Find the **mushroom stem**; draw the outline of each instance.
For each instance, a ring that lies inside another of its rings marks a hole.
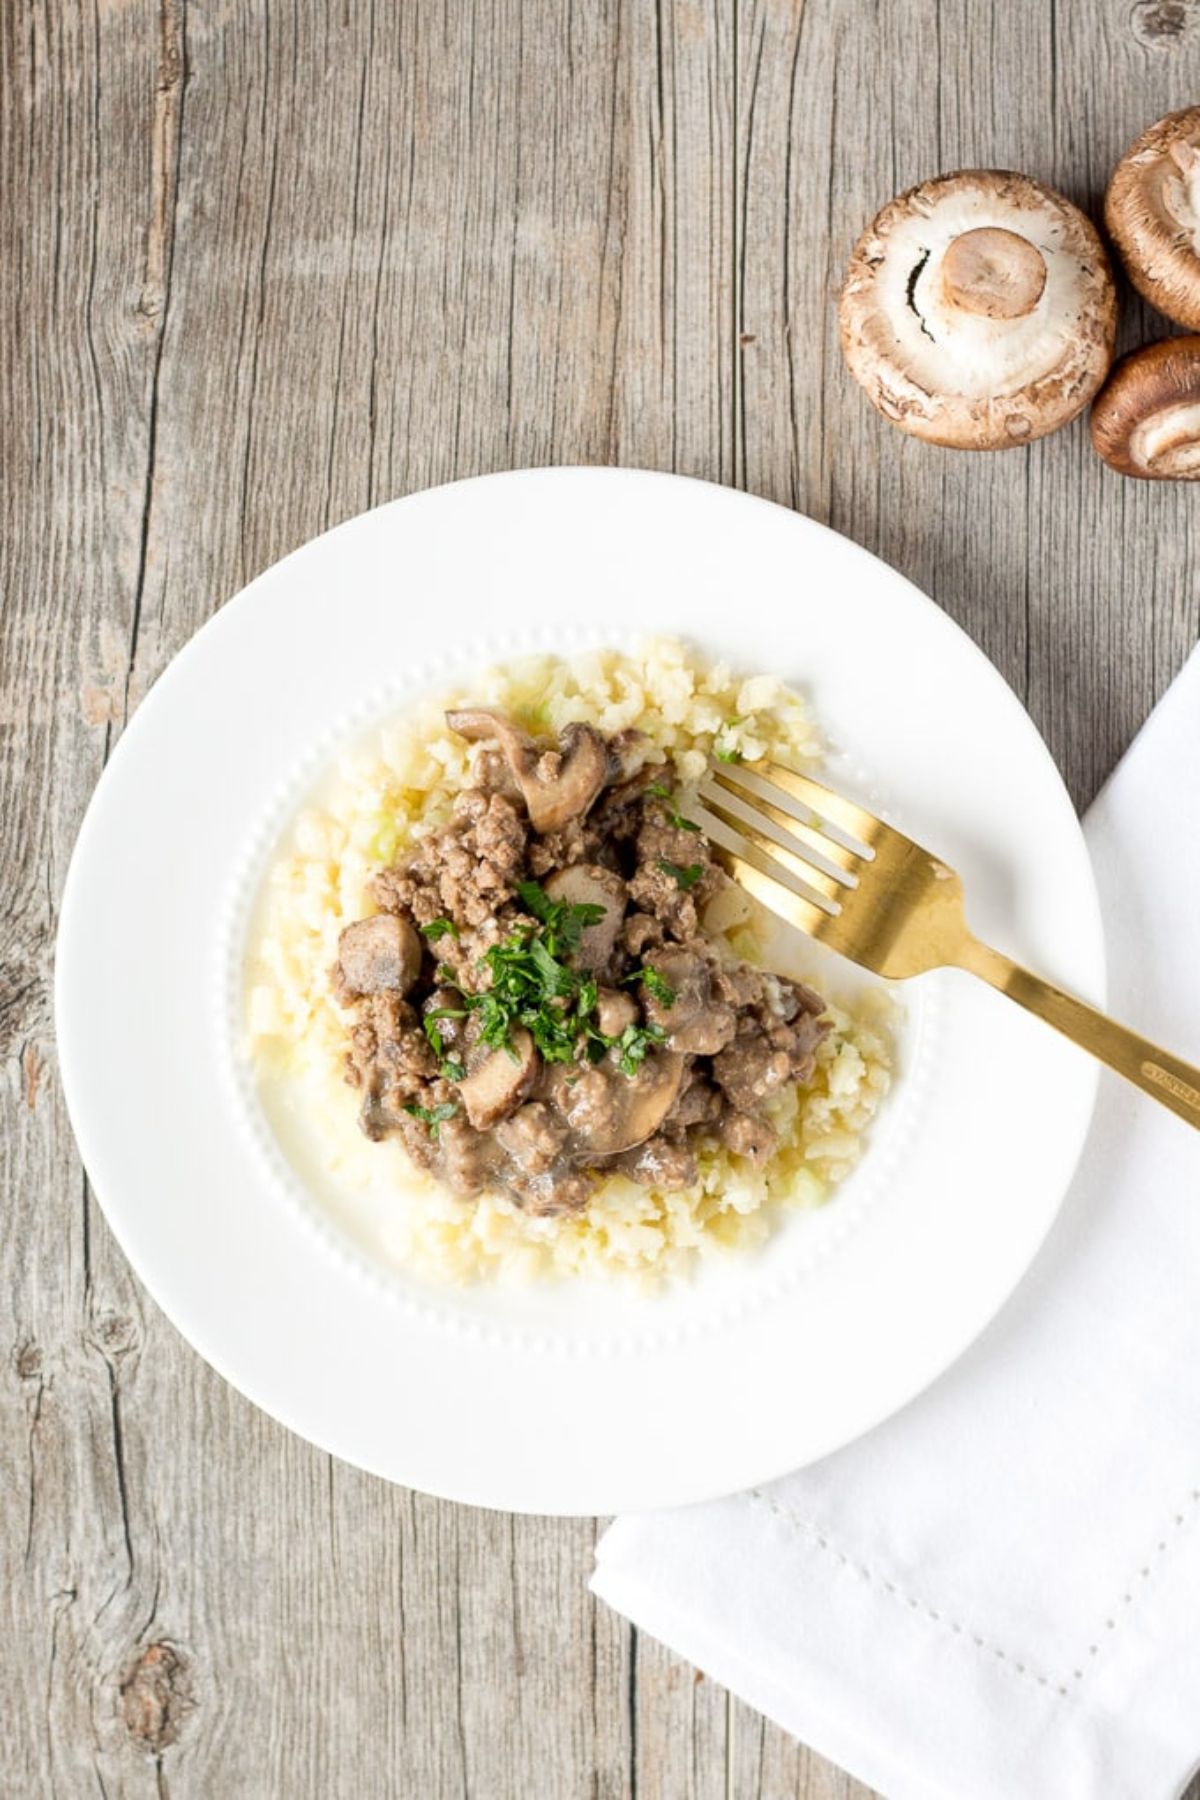
[[[943,292],[949,304],[968,314],[993,319],[1018,319],[1033,312],[1044,291],[1047,271],[1045,261],[1037,247],[1020,234],[998,227],[982,227],[966,231],[951,241],[944,254],[941,273]]]

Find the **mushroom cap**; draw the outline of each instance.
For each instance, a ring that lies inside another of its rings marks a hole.
[[[1142,133],[1117,164],[1105,197],[1105,223],[1133,284],[1146,299],[1168,317],[1193,329],[1200,329],[1200,107],[1192,107],[1165,116]]]
[[[610,776],[608,753],[593,727],[580,723],[570,724],[560,733],[558,752],[548,753],[533,743],[526,733],[493,708],[450,709],[444,714],[447,725],[469,741],[495,740],[501,745],[512,775],[522,793],[533,829],[544,835],[560,829],[573,818],[586,814]]]
[[[839,307],[842,350],[850,370],[883,416],[915,436],[955,448],[1000,449],[1027,443],[1071,421],[1093,397],[1111,364],[1116,325],[1116,285],[1095,227],[1068,199],[1033,179],[1010,171],[964,170],[923,182],[888,203],[864,232],[851,257]]]
[[[1096,399],[1091,418],[1092,441],[1101,457],[1119,473],[1146,479],[1200,480],[1200,335],[1165,340],[1143,347],[1120,361]]]

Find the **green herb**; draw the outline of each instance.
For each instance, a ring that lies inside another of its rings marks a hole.
[[[423,1021],[425,1034],[439,1061],[440,1071],[444,1078],[451,1081],[462,1081],[466,1075],[465,1065],[457,1058],[447,1056],[442,1032],[437,1020],[444,1018],[466,1017],[465,1009],[440,1008],[427,1013]]]
[[[517,883],[517,892],[524,906],[543,927],[546,949],[555,958],[567,957],[578,950],[583,931],[605,917],[607,909],[599,904],[553,901],[537,881],[528,880]]]
[[[545,994],[549,998],[568,998],[574,994],[577,984],[575,974],[555,958],[542,939],[534,939],[529,946],[529,957],[542,981]]]
[[[674,798],[669,789],[658,783],[652,783],[644,790],[647,795],[660,799],[665,803],[663,809],[671,825],[676,829],[698,834],[702,830],[698,824],[681,815],[674,804]]]
[[[536,918],[543,923],[547,922],[554,904],[539,882],[532,880],[525,880],[517,883],[517,892],[527,910]]]
[[[640,1026],[631,1024],[625,1028],[615,1047],[619,1050],[618,1067],[626,1076],[633,1077],[646,1057],[651,1047],[664,1041],[666,1034],[662,1028],[655,1025]]]
[[[656,865],[662,872],[671,876],[682,890],[687,892],[694,886],[704,873],[704,865],[697,863],[684,868],[670,861],[659,858]]]
[[[450,918],[442,917],[420,927],[421,932],[431,944],[446,935],[451,935],[454,939],[459,939],[459,930]]]
[[[742,761],[742,752],[734,746],[722,746],[718,741],[714,739],[713,752],[717,760],[726,764],[734,764]],[[725,721],[717,735],[718,740],[723,732],[732,731],[745,722],[742,718],[735,717]]]
[[[483,960],[491,975],[491,986],[481,994],[466,997],[466,1006],[478,1015],[480,1040],[489,1047],[510,1049],[511,1032],[520,1025],[529,1031],[545,1061],[572,1061],[583,1026],[573,1005],[580,987],[579,977],[549,950],[549,927],[543,927],[543,935],[533,936],[523,930],[513,933],[506,941],[491,948]]]
[[[490,1048],[502,1048],[514,1055],[512,1036],[517,1029],[527,1029],[543,1059],[549,1063],[598,1062],[612,1049],[618,1049],[621,1072],[632,1075],[651,1047],[665,1035],[656,1027],[629,1027],[618,1039],[601,1032],[596,1022],[599,993],[597,981],[569,966],[563,959],[578,944],[578,934],[604,914],[604,907],[552,901],[537,882],[524,882],[517,891],[534,918],[520,921],[506,940],[490,948],[480,962],[491,978],[483,992],[463,996],[463,1007],[476,1018],[479,1041]]]
[[[645,966],[637,972],[637,978],[650,996],[665,1008],[673,1008],[676,998],[676,992],[657,970],[650,966]]]
[[[458,1102],[440,1104],[431,1110],[414,1103],[406,1103],[403,1110],[425,1124],[430,1136],[436,1141],[439,1137],[441,1124],[456,1114],[459,1110]]]

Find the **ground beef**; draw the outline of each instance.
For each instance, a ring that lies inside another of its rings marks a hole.
[[[720,1123],[719,1140],[733,1153],[744,1156],[757,1163],[767,1159],[777,1144],[778,1134],[768,1120],[745,1112],[726,1111]]]
[[[788,1082],[805,1082],[811,1078],[815,1062],[815,1051],[827,1027],[810,1013],[801,1012],[793,1022],[765,1026],[758,1017],[742,1015],[735,1041],[712,1060],[713,1076],[733,1106],[740,1111],[753,1111]]]
[[[598,861],[604,841],[600,834],[588,824],[577,819],[571,821],[562,829],[544,836],[534,836],[529,847],[529,865],[531,873],[539,879],[552,871],[582,862]]]
[[[410,911],[418,925],[425,925],[446,917],[458,926],[479,927],[494,919],[498,909],[513,898],[523,864],[529,829],[519,814],[516,803],[504,795],[470,787],[456,798],[453,824],[426,837],[404,866],[380,872],[371,883],[371,895],[382,911]]]
[[[687,1128],[696,1125],[712,1127],[721,1119],[725,1103],[722,1093],[693,1067],[690,1079],[670,1115],[672,1125]]]
[[[668,1190],[677,1190],[691,1186],[697,1178],[697,1168],[694,1156],[685,1143],[659,1134],[621,1159],[621,1170],[638,1183]]]

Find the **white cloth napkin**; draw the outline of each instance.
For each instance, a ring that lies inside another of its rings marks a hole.
[[[952,1371],[902,1413],[855,1445],[762,1491],[678,1512],[621,1518],[602,1539],[593,1589],[605,1600],[820,1752],[894,1800],[1165,1800],[1180,1791],[1200,1759],[1200,1135],[1106,1073],[1082,1166],[1047,1247],[1002,1315]],[[1111,1011],[1200,1063],[1200,651],[1195,653],[1086,818],[1108,932]]]

